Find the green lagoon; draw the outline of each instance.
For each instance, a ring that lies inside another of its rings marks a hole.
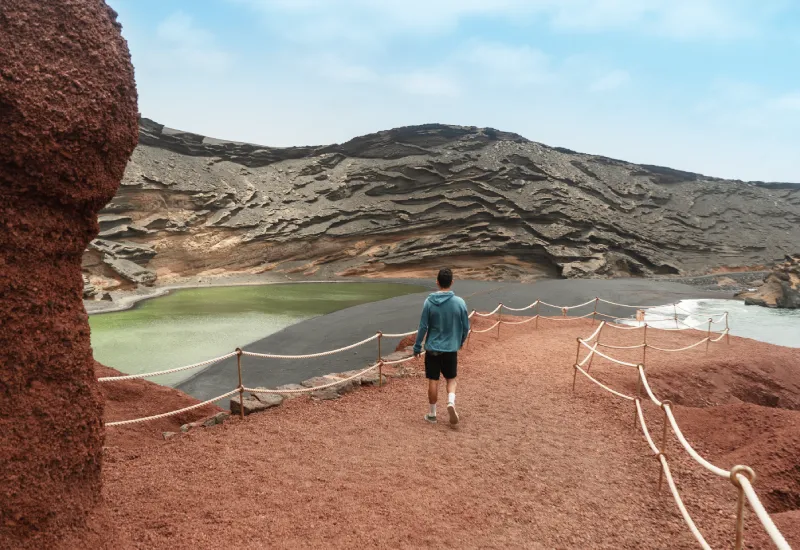
[[[95,359],[124,373],[133,374],[163,370],[199,362],[230,352],[300,321],[360,304],[426,291],[426,287],[389,283],[303,283],[188,289],[176,290],[165,296],[140,302],[131,310],[91,315],[89,321]],[[173,386],[199,371],[194,369],[148,379],[154,382]]]

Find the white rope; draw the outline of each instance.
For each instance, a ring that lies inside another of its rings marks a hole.
[[[140,379],[162,375],[201,367],[210,364],[235,356],[237,352],[232,352],[225,355],[194,364],[167,370],[162,371],[128,375],[120,376],[98,378],[98,382],[102,383],[107,382]]]
[[[668,485],[673,495],[675,501],[685,522],[686,522],[695,538],[700,544],[704,550],[711,550],[711,548],[705,540],[686,509],[681,499],[673,479],[664,455],[660,453],[659,457]]]
[[[597,346],[597,342],[591,349],[591,351],[579,364],[578,362],[578,366],[582,367],[591,359],[595,352]]]
[[[654,394],[651,389],[646,377],[643,367],[640,365],[638,368],[639,375],[646,392],[653,403],[660,407],[662,406],[662,402],[656,398]]]
[[[129,420],[105,423],[106,427],[125,425],[150,421],[159,419],[175,415],[205,406],[230,396],[239,392],[238,388],[217,397],[182,409],[147,417]]]
[[[502,324],[511,325],[519,325],[528,323],[535,320],[539,316],[535,316],[529,318],[522,321],[502,321],[501,320]]]
[[[601,383],[590,375],[579,366],[576,365],[575,368],[590,380],[599,386],[607,391],[624,399],[633,401],[634,397],[629,396],[616,391],[608,387]]]
[[[559,317],[547,316],[540,316],[541,319],[553,321],[574,321],[593,316],[592,312],[588,313],[588,314],[580,316],[563,316]]]
[[[790,546],[773,522],[770,516],[764,508],[753,488],[749,480],[741,474],[737,474],[737,478],[742,487],[751,507],[762,524],[773,542],[779,550],[791,550]]]
[[[386,334],[388,333],[383,333],[382,336],[386,338],[402,338],[410,336],[415,334],[419,331],[415,330],[414,331],[403,333],[392,334],[392,333]]]
[[[723,338],[729,333],[729,329],[725,329],[720,335],[720,336],[714,339],[711,339],[711,343],[718,342]]]
[[[624,330],[638,330],[642,329],[646,326],[645,325],[635,326],[628,326],[615,323],[607,323],[607,327],[608,326],[615,329]],[[614,318],[617,319],[619,318]]]
[[[598,327],[594,332],[592,335],[587,338],[584,339],[585,342],[590,342],[596,338],[599,335],[606,323],[605,321],[602,321]]]
[[[620,316],[615,316],[603,313],[604,312],[596,312],[597,315],[602,316],[608,318],[612,320],[620,319]]]
[[[540,300],[537,300],[529,305],[521,308],[513,308],[506,305],[503,305],[504,309],[517,312],[524,311],[532,308],[536,306],[539,301]]]
[[[496,321],[493,325],[486,329],[482,330],[472,329],[471,332],[478,333],[483,333],[488,332],[497,327],[500,323],[500,321]]]
[[[647,343],[647,348],[656,350],[664,352],[680,352],[688,350],[698,346],[699,345],[708,341],[709,339],[707,337],[695,343],[685,347],[681,348],[674,349],[666,348],[661,348],[648,344]]]
[[[613,349],[635,349],[644,347],[648,344],[641,344],[630,346],[617,346],[606,344],[602,344],[601,342],[600,346],[603,347]]]
[[[540,300],[539,301],[540,304],[553,308],[564,310],[576,309],[582,307],[595,303],[596,299],[591,300],[581,304],[570,306],[560,306],[547,303]]]
[[[597,350],[592,348],[582,340],[580,339],[578,341],[588,349],[592,350],[598,355],[608,360],[620,365],[634,367],[638,367],[638,364],[621,361],[604,354]]]
[[[702,466],[711,472],[721,477],[729,478],[731,472],[718,467],[712,464],[697,453],[684,437],[676,421],[672,411],[670,405],[666,404],[664,408],[666,416],[677,439],[692,458]]]
[[[245,351],[241,351],[243,355],[262,358],[277,359],[304,359],[322,357],[350,350],[377,339],[380,335],[376,334],[361,341],[348,346],[328,351],[310,354],[300,355],[291,355],[265,354]]]
[[[394,365],[404,363],[412,360],[415,359],[415,355],[413,355],[406,358],[398,360],[388,361],[383,361],[384,366],[385,365]],[[425,355],[426,352],[423,351],[420,355],[421,356]]]
[[[499,304],[494,310],[486,314],[475,311],[474,313],[479,316],[482,317],[490,317],[497,313],[500,309],[502,307],[506,307],[501,304]]]
[[[343,379],[339,379],[330,383],[310,388],[277,390],[279,389],[251,388],[244,387],[243,390],[251,393],[274,394],[290,394],[307,393],[316,391],[339,385],[347,382],[364,375],[366,373],[379,367],[381,363],[375,363],[375,364],[353,375]]]
[[[655,455],[659,455],[660,451],[659,450],[653,441],[645,422],[642,409],[641,404],[639,399],[635,399],[635,405],[637,410],[637,414],[641,427],[649,446]]]
[[[649,305],[648,306],[623,304],[614,302],[600,298],[599,297],[599,301],[608,304],[616,306],[637,309],[650,309],[668,306],[673,304]]]

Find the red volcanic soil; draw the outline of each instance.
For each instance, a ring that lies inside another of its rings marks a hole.
[[[571,389],[577,337],[592,333],[590,321],[557,322],[541,320],[537,331],[532,324],[502,327],[499,342],[496,333],[474,334],[460,357],[458,399],[461,423],[451,430],[442,411],[436,426],[421,420],[427,409],[421,361],[414,376],[392,380],[382,388],[363,388],[334,401],[289,400],[278,408],[162,441],[159,432],[179,426],[177,420],[117,435],[108,427],[111,459],[104,463],[104,534],[95,529],[95,544],[126,548],[192,548],[217,546],[338,547],[370,546],[412,548],[435,546],[485,547],[692,548],[697,546],[666,487],[657,493],[658,466],[633,419],[633,407],[579,376],[574,394]],[[763,395],[766,374],[773,375],[770,393],[778,396],[778,405],[794,403],[798,374],[789,367],[800,363],[800,351],[732,337],[730,346],[720,343],[683,353],[648,352],[647,369],[655,394],[676,400],[683,379],[688,397],[675,406],[677,420],[695,449],[721,467],[747,463],[758,473],[754,487],[791,544],[799,544],[797,455],[800,411],[747,403],[749,397]],[[732,546],[736,491],[729,481],[706,472],[670,436],[666,449],[673,475],[689,511],[713,548]],[[172,390],[137,382],[109,393],[108,418],[144,416],[185,406],[193,400]],[[637,388],[632,370],[597,359],[590,372],[619,391],[633,393]],[[647,342],[663,347],[681,347],[704,336],[696,331],[673,333],[650,331]],[[758,521],[748,511],[745,538],[750,548],[770,547]],[[660,445],[662,412],[647,404],[644,411],[651,431]],[[635,332],[606,333],[603,341],[619,345],[635,344]],[[702,386],[703,372],[715,380],[707,385],[714,402],[706,403]],[[635,360],[636,352],[612,352],[623,359]],[[476,328],[489,326],[489,320],[475,320]],[[752,380],[754,391],[747,391],[744,380]]]
[[[180,391],[144,380],[110,381],[99,385],[105,400],[105,421],[110,422],[127,420],[156,415],[194,405],[200,401]],[[182,425],[210,417],[224,409],[214,405],[209,405],[177,415],[146,422],[107,428],[106,432],[105,453],[106,459],[118,452],[132,450],[163,441],[163,432],[179,432]],[[120,372],[96,363],[95,368],[98,377],[120,376]],[[227,401],[221,401],[220,405],[227,407]]]

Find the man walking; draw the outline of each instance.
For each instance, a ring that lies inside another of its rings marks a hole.
[[[467,338],[470,329],[468,312],[464,300],[456,296],[450,289],[453,279],[452,271],[448,268],[443,268],[438,272],[437,283],[439,291],[429,295],[424,304],[414,349],[414,356],[418,358],[422,351],[422,343],[425,339],[425,370],[428,381],[428,392],[430,411],[424,418],[431,423],[436,423],[436,405],[438,397],[438,387],[440,376],[445,376],[448,396],[447,408],[451,425],[460,422],[455,407],[455,399],[457,368],[457,353]]]

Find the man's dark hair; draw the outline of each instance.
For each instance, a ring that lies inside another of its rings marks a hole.
[[[442,288],[449,288],[452,284],[453,279],[453,275],[451,269],[447,268],[443,268],[438,272],[437,279],[438,284]]]

